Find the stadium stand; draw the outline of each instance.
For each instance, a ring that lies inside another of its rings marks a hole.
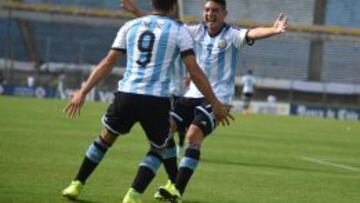
[[[242,53],[242,60],[237,70],[239,76],[249,69],[253,69],[255,75],[269,87],[273,84],[265,81],[284,81],[288,83],[313,81],[309,77],[309,66],[311,59],[313,42],[320,42],[322,48],[321,52],[322,56],[318,61],[321,65],[319,78],[314,81],[334,89],[330,84],[339,84],[346,94],[352,94],[350,104],[357,105],[360,101],[357,91],[345,91],[347,87],[357,90],[360,83],[360,36],[359,32],[360,24],[360,1],[354,0],[318,0],[326,3],[324,21],[326,32],[313,31],[322,28],[312,27],[314,20],[314,14],[316,10],[315,0],[294,1],[290,0],[228,0],[229,15],[227,20],[235,25],[250,26],[271,23],[280,11],[290,14],[291,31],[284,37],[278,37],[271,39],[257,42],[253,47],[244,49]],[[69,18],[66,22],[56,21],[61,20],[45,16],[48,20],[39,20],[35,18],[30,21],[35,38],[38,51],[43,64],[53,62],[65,64],[96,64],[111,44],[121,22],[117,17],[124,13],[114,14],[119,8],[119,0],[100,1],[96,0],[23,0],[26,5],[42,6],[41,8],[57,9],[61,13],[62,6],[68,6],[65,9]],[[19,16],[16,17],[16,8],[13,12],[0,6],[0,37],[2,45],[0,49],[0,68],[9,71],[8,65],[17,63],[9,63],[8,60],[23,61],[29,61],[27,50],[18,27]],[[184,19],[200,19],[200,10],[205,0],[185,0],[183,4]],[[275,95],[280,99],[288,100],[291,94],[291,99],[297,99],[296,95],[280,89],[274,88],[269,90],[260,85],[261,89],[256,98],[262,100],[266,98],[270,91],[275,91]],[[138,1],[142,9],[149,8],[148,1]],[[69,11],[85,16],[82,19],[68,13]],[[89,12],[85,9],[109,9]],[[334,91],[327,94],[339,94],[338,87]],[[91,23],[102,17],[106,20]],[[81,78],[88,74],[83,69]],[[319,95],[319,100],[323,101],[323,96]],[[99,17],[90,17],[95,14]],[[17,77],[12,74],[13,80]],[[75,23],[69,23],[72,19]],[[120,61],[119,66],[124,65]],[[351,86],[341,86],[343,84]]]

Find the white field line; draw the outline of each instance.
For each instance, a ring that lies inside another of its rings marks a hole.
[[[360,169],[358,168],[356,168],[351,166],[340,164],[335,163],[328,161],[323,160],[309,157],[299,157],[303,160],[319,164],[324,165],[325,165],[341,168],[353,171],[360,171]]]

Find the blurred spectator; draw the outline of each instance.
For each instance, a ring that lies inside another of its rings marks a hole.
[[[250,112],[250,103],[254,94],[256,82],[256,80],[253,74],[252,70],[248,70],[246,74],[241,78],[241,85],[243,86],[242,91],[242,97],[244,102],[243,111],[244,114],[249,114]]]
[[[27,78],[27,86],[31,88],[33,88],[35,84],[35,78],[31,75],[30,74]]]
[[[265,113],[276,115],[277,111],[277,104],[276,106],[277,99],[274,95],[270,94],[269,96],[268,94],[267,101],[267,110],[268,112]]]
[[[274,95],[270,94],[269,96],[268,94],[267,100],[268,104],[275,104],[277,99],[276,98]]]
[[[3,84],[5,84],[4,81],[5,83],[3,73],[4,72],[0,71],[0,94],[1,96],[4,92],[4,89]]]
[[[58,96],[61,100],[65,100],[66,98],[65,87],[65,83],[66,75],[64,73],[60,73],[59,78],[58,76],[58,81],[57,90]]]
[[[4,84],[5,79],[4,78],[3,72],[1,70],[0,73],[0,84]]]

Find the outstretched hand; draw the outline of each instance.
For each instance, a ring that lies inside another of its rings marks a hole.
[[[278,17],[275,21],[273,25],[273,26],[275,29],[277,33],[281,33],[286,32],[286,31],[288,24],[288,16],[286,14],[282,13],[280,13]]]
[[[214,105],[213,108],[213,110],[216,120],[224,126],[230,125],[230,120],[234,121],[235,119],[230,113],[230,109],[233,107],[229,105],[225,105],[220,103],[218,105]]]
[[[72,94],[72,97],[70,101],[64,109],[63,108],[64,113],[66,113],[68,114],[70,118],[74,118],[81,115],[80,114],[81,108],[85,101],[85,95],[79,90]]]

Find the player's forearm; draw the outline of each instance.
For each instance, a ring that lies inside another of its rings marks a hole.
[[[147,13],[143,11],[138,8],[137,3],[131,0],[122,0],[122,5],[123,9],[124,9],[132,14],[137,17],[141,17],[147,15]]]
[[[91,73],[89,77],[85,83],[82,87],[80,91],[85,95],[95,86],[97,85],[99,81],[101,81],[104,77],[110,73],[115,64],[116,60],[115,60],[109,56],[110,54],[108,56],[103,59]]]
[[[137,9],[133,12],[130,12],[137,17],[141,17],[146,15],[149,14],[139,9]]]
[[[83,86],[82,86],[81,91],[85,96],[92,88],[98,84],[98,82],[102,80],[111,70],[110,66],[107,64],[99,64],[92,72],[87,80]]]
[[[136,9],[130,10],[127,11],[129,12],[135,16],[136,17],[141,17],[149,14],[147,13],[146,12],[141,10],[137,8]]]
[[[185,56],[183,56],[183,61],[186,67],[190,78],[194,83],[207,100],[211,105],[215,105],[218,101],[219,102],[212,90],[211,86],[206,76],[203,72],[199,66],[196,61],[195,55],[193,54],[188,54]]]
[[[214,93],[208,80],[205,75],[201,70],[200,67],[198,70],[194,71],[193,70],[190,74],[191,81],[195,82],[194,83],[202,94],[203,94],[205,98],[211,105],[215,105],[215,103],[219,102]]]
[[[257,28],[251,29],[247,34],[247,38],[250,40],[255,40],[267,38],[275,35],[279,34],[279,33],[275,27],[259,27]]]

